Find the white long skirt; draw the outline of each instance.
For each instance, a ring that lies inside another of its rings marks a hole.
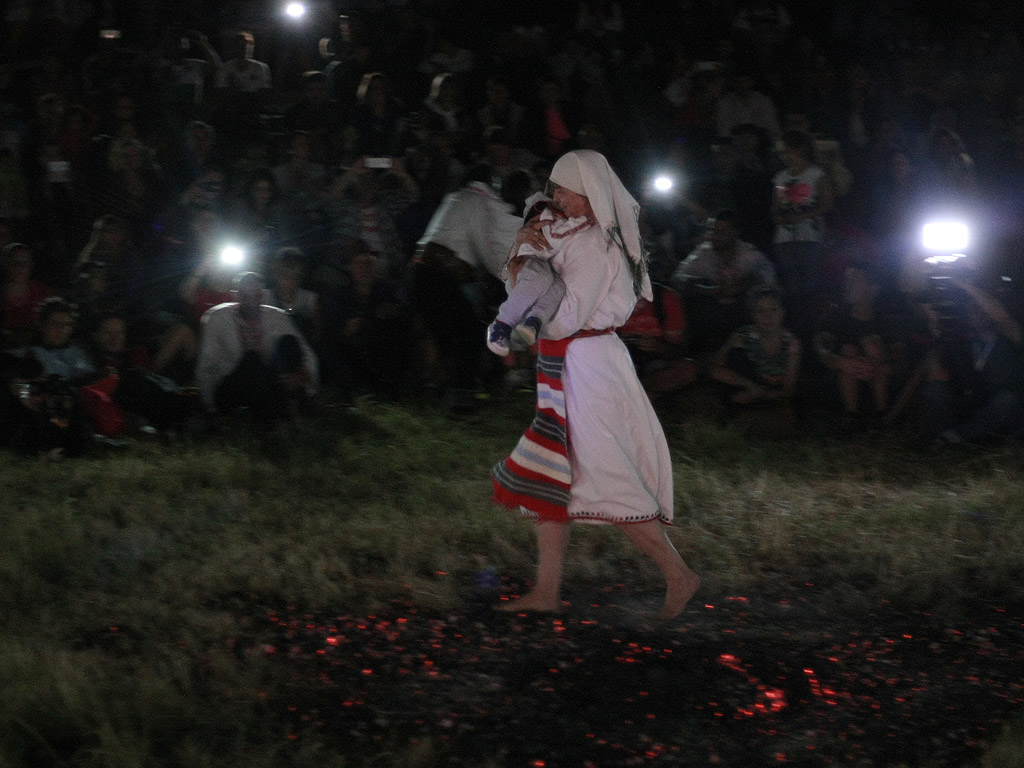
[[[619,337],[613,334],[576,339],[568,347],[563,376],[569,439],[568,452],[572,474],[571,495],[568,512],[571,519],[579,522],[624,523],[657,520],[670,524],[673,519],[673,480],[669,450],[661,425],[637,376],[627,349]]]

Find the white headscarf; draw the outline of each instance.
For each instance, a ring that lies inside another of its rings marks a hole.
[[[639,230],[639,204],[626,189],[603,155],[593,150],[575,150],[562,155],[553,166],[549,178],[556,184],[588,198],[599,227],[606,237],[620,249],[630,266],[634,276],[634,288],[638,294],[649,301],[653,300],[653,292],[647,270],[646,258]]]

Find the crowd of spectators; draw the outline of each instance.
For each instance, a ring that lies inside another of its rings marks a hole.
[[[500,382],[523,353],[498,361],[486,354],[484,329],[504,295],[499,269],[529,193],[543,190],[552,161],[569,148],[591,148],[605,153],[640,199],[656,294],[622,332],[653,398],[676,393],[703,379],[719,387],[726,412],[813,400],[835,409],[845,430],[884,426],[920,397],[944,446],[1023,428],[1020,308],[1015,292],[1024,246],[1024,95],[1014,75],[1024,67],[1024,11],[1010,0],[979,0],[956,5],[957,25],[933,4],[867,0],[828,7],[791,0],[702,0],[494,4],[478,0],[313,0],[298,20],[261,1],[127,4],[109,0],[46,3],[6,0],[0,52],[0,276],[2,280],[3,414],[7,444],[31,451],[79,451],[88,432],[117,436],[135,427],[180,428],[199,412],[242,406],[284,416],[322,384],[342,394],[401,398],[439,390],[454,404]],[[972,225],[972,278],[933,279],[917,245],[920,226],[931,213],[964,217]],[[216,387],[257,377],[266,387]],[[674,184],[652,184],[657,171]]]

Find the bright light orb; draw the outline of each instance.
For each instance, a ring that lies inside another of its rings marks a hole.
[[[222,263],[228,266],[239,266],[244,260],[244,252],[239,246],[229,245],[224,247],[221,253],[221,257]]]
[[[671,191],[674,185],[673,181],[669,176],[661,175],[654,179],[653,186],[658,192],[665,193]]]
[[[294,19],[299,19],[305,14],[306,8],[304,4],[300,2],[289,2],[285,8],[285,13],[290,17]]]
[[[937,221],[926,223],[922,230],[922,244],[928,251],[954,254],[963,252],[969,246],[969,229],[965,223],[956,221]]]

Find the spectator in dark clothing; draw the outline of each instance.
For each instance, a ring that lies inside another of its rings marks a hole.
[[[0,446],[28,456],[44,456],[52,460],[82,454],[91,443],[87,422],[74,394],[63,382],[48,378],[43,365],[32,356],[18,357],[3,352],[0,356]]]
[[[252,264],[261,267],[269,261],[276,248],[289,240],[289,228],[282,196],[273,172],[267,168],[257,168],[247,179],[240,194],[228,205],[227,227],[240,243],[244,243]]]
[[[149,151],[139,140],[126,138],[112,140],[109,151],[106,173],[99,189],[103,191],[93,197],[94,211],[98,214],[109,211],[115,211],[128,227],[132,241],[145,246],[154,239],[152,223],[165,204],[165,191],[162,179]]]
[[[814,347],[819,360],[831,374],[832,383],[842,407],[844,431],[854,431],[865,426],[879,426],[889,405],[893,379],[900,353],[892,316],[886,313],[880,301],[882,286],[878,270],[868,262],[857,262],[847,268],[844,276],[842,305],[834,308],[822,319],[814,338]]]
[[[488,79],[486,90],[486,103],[477,112],[477,119],[479,123],[485,130],[492,126],[499,126],[505,130],[508,140],[512,146],[518,146],[520,141],[520,130],[524,112],[523,107],[511,99],[509,85],[504,77],[495,76]]]
[[[175,382],[154,372],[148,367],[149,355],[144,347],[129,347],[126,318],[114,311],[98,317],[89,331],[89,352],[99,377],[83,391],[83,401],[97,431],[108,437],[117,437],[134,428],[148,425],[161,430],[183,425],[188,418],[198,412],[198,400],[183,394]]]
[[[348,157],[357,156],[393,157],[399,154],[400,137],[405,125],[406,108],[393,94],[387,76],[380,72],[364,74],[356,93],[356,103],[352,110],[350,123],[353,136],[347,151]]]
[[[951,305],[944,302],[924,306],[936,344],[933,349],[924,394],[936,448],[975,442],[1001,435],[1024,439],[1024,335],[1021,326],[993,296],[967,281],[955,279],[948,290],[955,292],[950,299],[965,312],[959,322],[952,324],[942,317]]]
[[[554,161],[572,147],[575,135],[579,128],[580,122],[564,95],[563,86],[554,75],[546,75],[538,82],[535,97],[535,103],[527,108],[523,118],[521,138],[524,146],[539,157]]]
[[[314,153],[325,164],[334,164],[342,158],[344,130],[346,116],[343,107],[337,102],[329,100],[322,73],[318,71],[307,71],[302,76],[302,86],[301,97],[285,114],[283,120],[285,128],[291,131],[305,131],[310,137]]]
[[[331,377],[348,391],[358,394],[373,394],[396,399],[408,385],[416,357],[410,343],[412,314],[408,300],[398,283],[385,278],[380,259],[372,252],[361,248],[348,261],[347,278],[327,300],[325,310],[325,325],[333,330],[325,341],[325,377]]]
[[[784,325],[784,306],[778,291],[770,288],[752,292],[750,299],[750,312],[753,322],[734,331],[712,359],[711,368],[712,378],[724,386],[724,397],[727,413],[734,416],[746,409],[782,409],[785,422],[792,422],[792,402],[797,385],[801,365],[802,347],[799,341]]]
[[[0,283],[2,310],[0,317],[0,349],[21,347],[30,341],[36,325],[36,312],[41,303],[51,295],[50,287],[33,278],[33,254],[29,246],[21,243],[8,243],[0,253]]]

